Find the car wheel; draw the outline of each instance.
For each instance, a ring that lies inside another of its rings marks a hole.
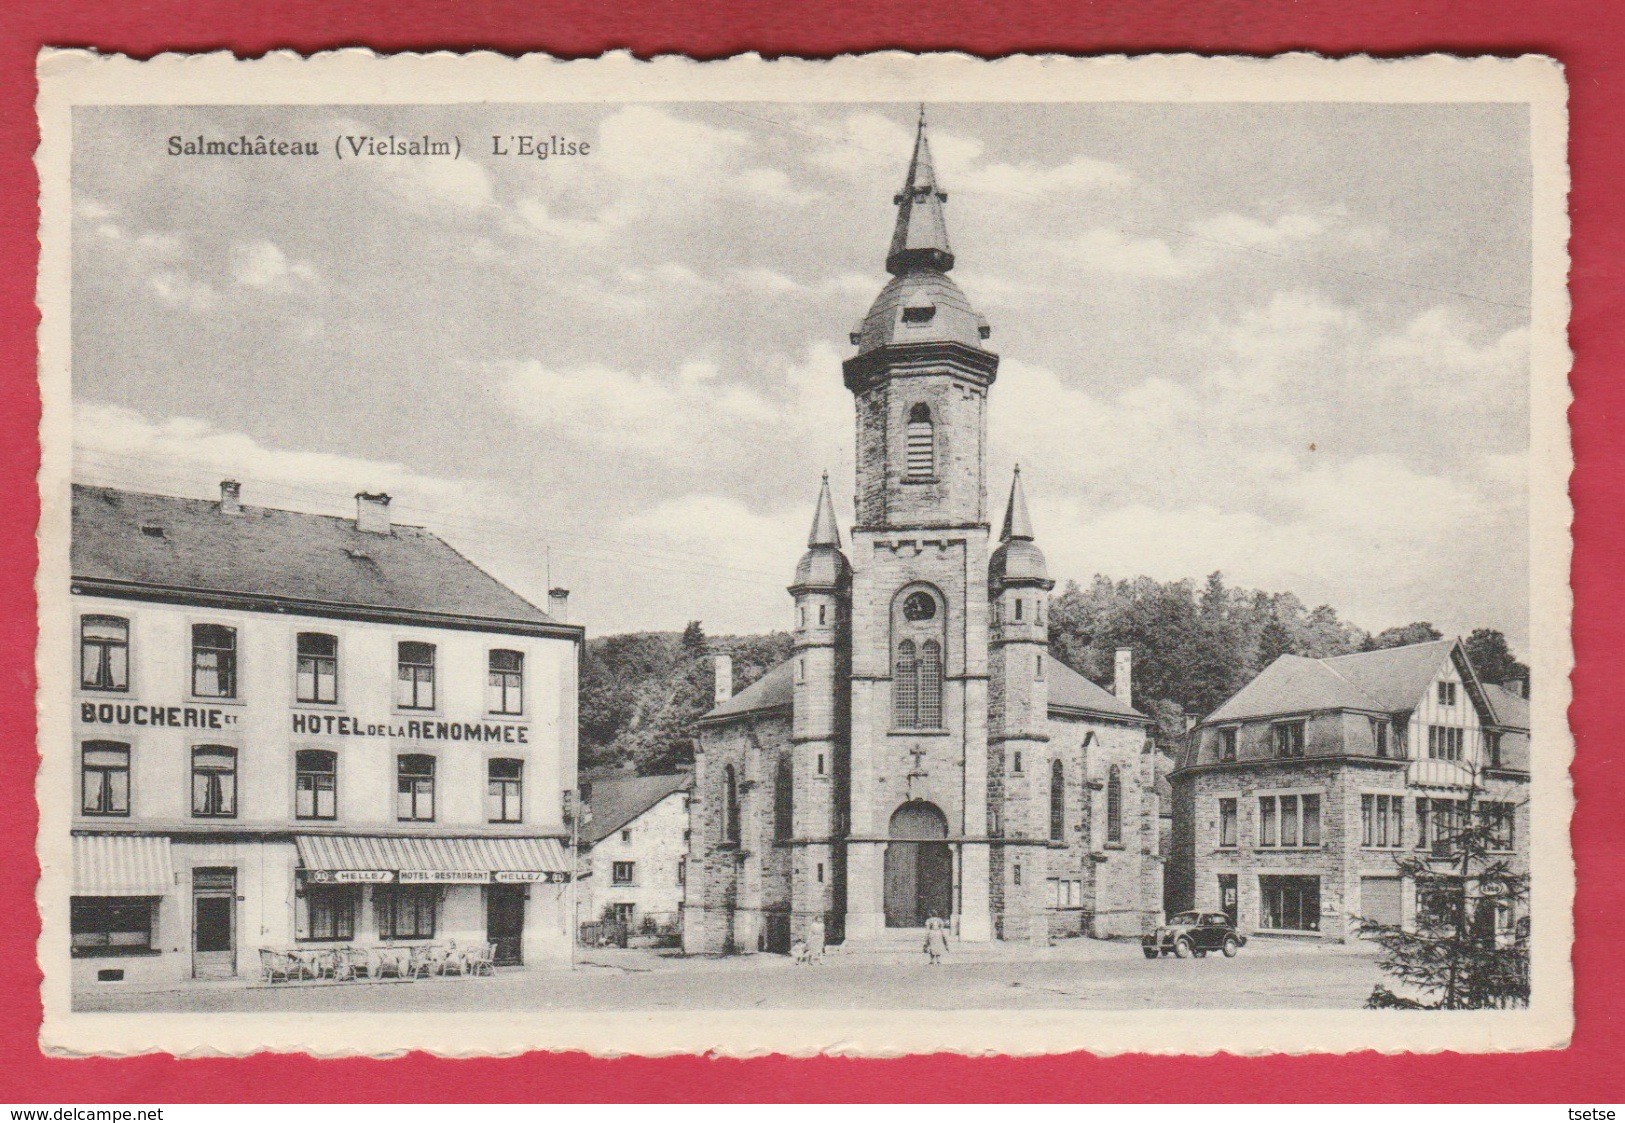
[[[1174,950],[1177,957],[1181,959],[1186,959],[1191,958],[1194,953],[1192,946],[1187,939],[1181,938],[1175,944]]]
[[[1224,941],[1222,950],[1225,957],[1232,958],[1237,954],[1238,948],[1238,944],[1236,938],[1232,936],[1227,936]]]
[[[1159,955],[1158,950],[1154,947],[1144,947],[1142,948],[1145,958],[1153,960],[1157,959]]]

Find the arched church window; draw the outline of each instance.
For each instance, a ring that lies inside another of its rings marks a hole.
[[[1064,770],[1061,760],[1052,761],[1050,784],[1050,818],[1049,839],[1056,842],[1062,841],[1064,836]]]
[[[789,759],[782,756],[778,762],[775,778],[774,801],[774,838],[781,841],[791,839],[793,831],[793,776]]]
[[[919,726],[925,728],[940,728],[942,724],[942,661],[941,646],[937,640],[929,639],[922,644],[919,664],[918,683],[919,705]]]
[[[1123,839],[1122,824],[1122,786],[1119,766],[1113,765],[1110,770],[1106,789],[1107,805],[1106,840],[1107,844],[1121,844]]]
[[[894,723],[899,728],[914,728],[919,725],[918,664],[915,643],[911,640],[905,639],[898,644],[894,672],[893,690],[894,700]]]
[[[910,479],[932,479],[935,474],[935,459],[934,428],[929,406],[924,403],[918,403],[911,408],[906,428],[905,453],[906,477]]]
[[[740,813],[737,778],[732,764],[725,766],[723,783],[724,791],[724,842],[738,844],[741,836],[740,825]]]

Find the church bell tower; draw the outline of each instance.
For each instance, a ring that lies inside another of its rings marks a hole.
[[[888,929],[917,929],[933,917],[949,922],[961,940],[991,939],[988,829],[988,520],[986,494],[986,400],[1000,361],[985,345],[990,329],[949,275],[954,265],[943,211],[948,198],[934,168],[922,109],[885,266],[891,277],[850,336],[857,353],[843,364],[844,382],[854,396],[857,419],[856,522],[852,536],[850,785],[846,880],[847,938],[884,940]]]

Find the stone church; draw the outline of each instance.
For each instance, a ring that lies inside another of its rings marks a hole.
[[[856,518],[846,553],[825,476],[808,542],[789,589],[794,603],[793,656],[735,696],[726,660],[719,660],[716,707],[700,720],[684,916],[684,945],[691,953],[785,951],[821,916],[830,942],[901,943],[933,917],[947,921],[960,941],[1047,940],[1056,934],[1135,935],[1160,912],[1162,875],[1149,719],[1132,708],[1131,652],[1119,651],[1113,691],[1098,686],[1048,653],[1047,604],[1052,584],[1029,517],[1018,468],[994,542],[987,497],[987,410],[1000,359],[986,344],[991,330],[949,275],[955,264],[922,114],[885,266],[891,276],[850,338],[857,352],[842,365],[857,414]]]

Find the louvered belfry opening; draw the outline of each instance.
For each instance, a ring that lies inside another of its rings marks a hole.
[[[935,476],[934,428],[929,407],[923,403],[918,403],[911,410],[906,429],[906,476],[911,479],[929,479]]]

